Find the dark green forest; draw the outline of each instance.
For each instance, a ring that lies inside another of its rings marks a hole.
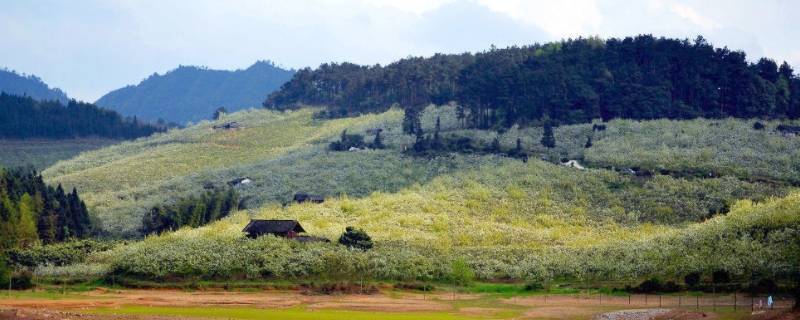
[[[100,108],[92,104],[71,100],[65,105],[57,101],[46,100],[38,101],[30,97],[11,95],[0,92],[0,138],[24,139],[31,138],[66,139],[85,137],[97,137],[117,139],[129,139],[145,136],[164,130],[164,128],[140,122],[136,118],[126,119],[116,112]]]
[[[0,92],[22,96],[28,96],[38,100],[56,100],[66,104],[69,100],[68,96],[58,88],[51,88],[39,78],[33,75],[29,75],[19,74],[15,71],[4,69],[0,69]]]
[[[175,122],[181,124],[191,121],[195,122],[206,119],[211,119],[216,109],[223,107],[231,113],[245,108],[259,106],[266,95],[276,90],[293,76],[294,71],[282,69],[269,61],[259,61],[246,69],[233,71],[219,70],[190,66],[181,66],[162,75],[154,74],[137,85],[124,87],[108,93],[95,102],[99,106],[115,110],[127,116],[133,116],[152,121],[162,119],[166,122]]]
[[[237,193],[232,189],[225,190],[216,190],[207,192],[198,197],[192,196],[178,200],[175,204],[158,206],[154,207],[143,216],[142,221],[141,234],[146,235],[155,233],[159,234],[166,231],[176,230],[184,226],[198,227],[217,220],[227,216],[232,212],[238,210],[239,199]]]
[[[65,192],[61,185],[54,188],[45,184],[41,175],[32,169],[19,169],[7,170],[0,168],[0,252],[12,248],[27,247],[40,243],[52,243],[79,238],[86,238],[92,234],[92,223],[86,206],[75,189],[70,192]]]
[[[539,125],[546,119],[556,125],[585,122],[599,118],[606,120],[614,118],[648,119],[665,118],[677,119],[734,117],[751,118],[800,118],[800,80],[788,64],[763,58],[755,63],[748,62],[744,52],[715,47],[701,37],[691,41],[641,35],[622,39],[582,38],[551,43],[501,49],[494,48],[475,54],[468,53],[452,55],[438,54],[428,58],[410,57],[385,66],[362,66],[350,63],[324,64],[314,70],[307,68],[298,71],[292,80],[270,95],[263,104],[267,108],[282,110],[307,105],[328,106],[320,115],[326,117],[339,117],[370,112],[379,112],[398,104],[404,109],[411,120],[427,105],[455,102],[462,108],[460,115],[470,126],[480,128],[501,128],[513,125]],[[415,132],[414,128],[407,128],[406,132]]]

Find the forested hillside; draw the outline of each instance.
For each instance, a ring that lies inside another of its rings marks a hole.
[[[439,105],[454,101],[470,112],[461,113],[468,125],[481,128],[507,128],[514,124],[538,124],[541,119],[549,119],[558,124],[587,122],[599,118],[606,120],[614,118],[647,119],[667,118],[675,119],[735,117],[746,118],[800,118],[800,80],[787,63],[779,64],[765,57],[754,64],[748,63],[744,53],[726,48],[715,48],[701,37],[693,41],[659,38],[643,35],[621,39],[582,38],[552,43],[502,49],[495,48],[475,54],[444,55],[438,54],[429,58],[409,58],[384,66],[361,66],[349,63],[323,65],[316,69],[303,69],[264,102],[265,107],[279,110],[307,105],[326,105],[325,116],[342,116],[371,112],[382,112],[397,103],[407,111],[407,117],[412,118],[429,103]]]
[[[56,100],[62,103],[67,103],[69,99],[66,94],[57,88],[51,88],[39,78],[33,75],[21,75],[13,71],[5,69],[0,69],[0,92],[22,96],[28,96],[38,100]]]
[[[27,169],[17,169],[8,171],[0,168],[0,252],[10,248],[27,247],[40,243],[50,243],[90,236],[92,225],[87,208],[75,189],[70,192],[65,192],[61,185],[54,188],[45,184],[42,177],[35,171]]]
[[[0,138],[7,139],[26,139],[35,138],[58,139],[68,139],[82,137],[95,137],[119,139],[128,139],[146,136],[165,129],[140,122],[136,119],[126,119],[113,111],[100,108],[94,105],[73,100],[64,105],[57,101],[37,101],[30,97],[25,97],[0,93]]]
[[[182,66],[163,75],[154,74],[135,86],[129,86],[110,92],[96,101],[97,105],[115,110],[127,116],[136,116],[142,119],[155,121],[159,119],[182,124],[190,121],[195,122],[205,119],[210,119],[215,110],[222,107],[231,112],[260,105],[265,96],[277,89],[292,77],[294,71],[282,69],[269,61],[258,61],[247,69],[231,71],[210,69],[190,66]]]

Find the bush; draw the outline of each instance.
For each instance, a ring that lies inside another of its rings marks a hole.
[[[6,271],[4,275],[0,275],[0,288],[9,288],[9,276],[11,281],[11,288],[14,290],[24,290],[29,289],[33,287],[32,278],[32,273],[29,271],[10,272]]]
[[[345,231],[340,237],[338,241],[339,243],[348,247],[363,250],[367,250],[373,248],[373,243],[369,235],[364,231],[360,229],[355,229],[354,227],[348,226]]]
[[[434,286],[430,284],[419,282],[413,282],[409,283],[405,282],[401,282],[394,285],[395,290],[396,289],[408,290],[427,291],[431,291],[436,290]]]
[[[525,284],[524,289],[526,291],[535,291],[544,289],[544,287],[541,283],[537,282],[529,282]]]
[[[765,129],[765,125],[763,123],[756,121],[753,125],[753,129],[756,130],[763,130]]]
[[[682,291],[683,287],[675,282],[673,281],[666,281],[662,286],[660,292],[670,293]]]
[[[701,274],[698,272],[693,272],[684,276],[684,282],[687,287],[691,289],[695,289],[699,288],[701,278]]]
[[[731,280],[730,273],[724,270],[717,270],[712,273],[712,282],[715,284],[726,284],[730,282]]]
[[[12,289],[17,290],[24,290],[29,289],[33,287],[32,277],[33,277],[32,273],[26,270],[24,271],[16,272],[12,274],[11,285]]]
[[[656,278],[652,278],[647,280],[646,280],[641,283],[636,287],[630,290],[637,293],[653,293],[658,292],[662,290],[662,284],[660,280]]]
[[[454,260],[451,264],[450,278],[454,284],[465,286],[471,284],[475,278],[475,274],[471,267],[470,267],[462,257],[458,259]]]
[[[757,293],[768,294],[777,292],[779,288],[778,287],[774,280],[770,279],[760,279],[756,284],[752,284],[748,289],[751,293]]]

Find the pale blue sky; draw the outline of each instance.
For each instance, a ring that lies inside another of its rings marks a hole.
[[[787,61],[800,70],[800,1],[784,0],[763,1],[613,0],[534,1],[518,0],[293,0],[289,1],[221,0],[0,0],[0,66],[41,77],[51,85],[65,90],[71,97],[93,101],[108,91],[130,84],[135,84],[154,72],[162,73],[181,65],[201,65],[217,69],[245,68],[258,59],[270,59],[283,66],[297,68],[333,61],[348,61],[367,64],[386,63],[406,56],[483,50],[494,44],[500,47],[550,41],[569,37],[598,35],[602,37],[634,35],[642,33],[692,39],[700,33],[716,45],[744,50],[752,60],[764,56]]]

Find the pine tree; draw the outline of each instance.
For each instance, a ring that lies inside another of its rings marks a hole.
[[[385,147],[381,134],[382,130],[377,130],[372,144],[372,148],[377,149],[384,149]]]
[[[437,150],[441,150],[443,147],[443,145],[440,134],[441,127],[440,123],[440,119],[437,115],[435,126],[434,135],[432,141],[432,149]]]
[[[588,148],[592,147],[593,143],[592,142],[592,136],[588,136],[587,139],[586,144],[585,142],[584,148]]]
[[[39,240],[37,232],[36,221],[35,204],[33,199],[29,194],[25,193],[20,199],[19,204],[18,215],[19,217],[16,228],[16,236],[18,240],[18,246],[27,247],[34,245]]]
[[[549,148],[554,148],[556,144],[553,131],[553,127],[549,121],[548,121],[544,123],[543,135],[541,139],[541,144],[546,147]]]
[[[491,145],[490,146],[490,151],[495,153],[499,153],[501,150],[501,145],[498,137],[495,137],[492,141]]]

